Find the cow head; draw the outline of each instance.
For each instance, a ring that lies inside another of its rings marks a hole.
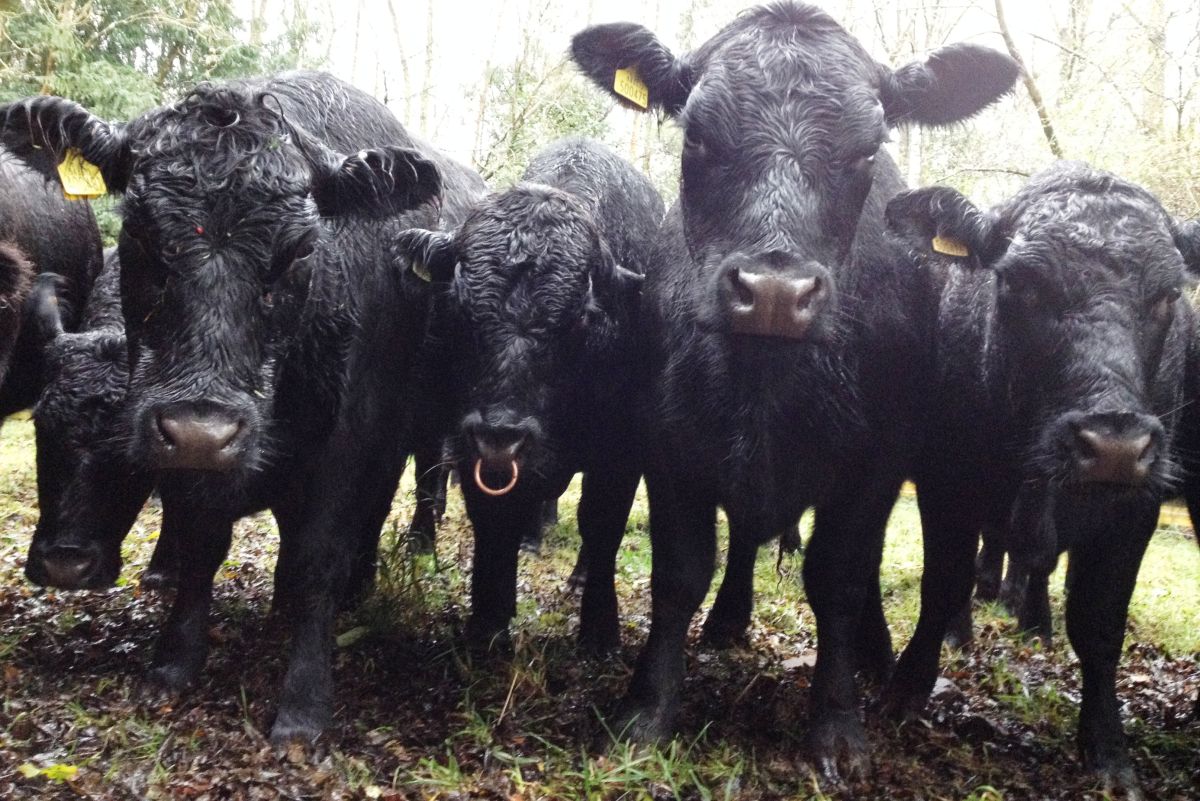
[[[287,119],[276,96],[236,84],[200,87],[176,105],[157,109],[123,126],[104,123],[74,103],[42,96],[0,107],[0,139],[16,153],[49,175],[71,147],[99,168],[110,190],[122,193],[121,289],[131,363],[128,406],[133,418],[131,449],[136,461],[151,468],[213,471],[254,470],[267,450],[266,422],[271,412],[280,358],[295,340],[317,261],[338,258],[330,244],[348,218],[388,216],[419,205],[440,192],[439,174],[433,164],[408,148],[384,147],[346,155],[336,154]]]
[[[111,331],[68,333],[63,331],[54,277],[43,273],[30,296],[30,310],[42,344],[46,384],[34,410],[37,453],[37,477],[39,517],[27,559],[26,575],[34,583],[68,589],[109,587],[118,577],[121,563],[120,545],[153,487],[150,474],[132,470],[126,453],[127,437],[123,437],[126,385],[128,373],[125,337]]]
[[[34,276],[34,267],[19,247],[10,242],[0,240],[0,385],[4,381],[20,333],[25,302]]]
[[[734,334],[817,341],[827,338],[838,317],[838,268],[848,260],[862,213],[890,126],[908,123],[942,125],[968,118],[1009,90],[1018,75],[1014,61],[982,46],[956,45],[937,51],[926,60],[893,71],[873,60],[853,37],[817,7],[778,3],[746,12],[691,54],[677,58],[644,27],[623,23],[591,27],[573,37],[572,56],[592,81],[612,92],[616,70],[633,67],[648,89],[648,103],[675,117],[685,131],[680,201],[686,239],[693,259],[707,268],[711,316]]]
[[[522,184],[480,202],[454,235],[412,229],[400,236],[401,264],[411,264],[448,293],[435,329],[447,336],[458,410],[462,412],[455,441],[456,456],[474,466],[480,490],[495,493],[530,484],[561,469],[558,459],[566,427],[588,408],[587,376],[612,358],[618,330],[635,307],[641,277],[615,264],[588,210],[578,198],[545,185]]]
[[[988,325],[991,352],[984,358],[1004,375],[999,379],[1023,455],[1025,476],[1041,486],[1064,487],[1077,492],[1116,488],[1161,492],[1172,482],[1174,469],[1166,436],[1180,407],[1191,313],[1181,294],[1186,271],[1199,269],[1197,225],[1176,225],[1151,194],[1114,176],[1076,164],[1062,163],[1033,178],[1015,197],[984,214],[955,190],[936,187],[898,195],[887,207],[888,222],[920,261],[992,271],[994,295]]]

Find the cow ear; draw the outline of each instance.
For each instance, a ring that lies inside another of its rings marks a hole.
[[[889,202],[886,211],[887,224],[892,232],[921,263],[931,260],[940,260],[964,266],[986,266],[994,261],[997,253],[994,221],[978,209],[962,194],[948,187],[930,187],[899,194]]]
[[[384,218],[405,212],[433,199],[441,194],[441,175],[435,164],[412,149],[390,146],[362,151],[339,160],[331,159],[318,169],[312,189],[312,194],[322,216],[358,215],[374,218]]]
[[[394,253],[398,261],[404,261],[415,276],[426,282],[449,283],[453,278],[458,259],[457,251],[452,235],[445,232],[416,229],[409,229],[399,234],[394,246]]]
[[[572,38],[571,56],[587,77],[622,103],[635,108],[658,107],[673,115],[682,109],[691,90],[690,70],[645,27],[630,23],[613,23],[588,27]],[[645,102],[638,98],[638,81],[645,87]],[[635,75],[625,72],[618,76],[618,71],[631,69]],[[624,90],[616,89],[619,79]]]
[[[97,167],[109,192],[123,192],[128,183],[133,157],[131,146],[123,127],[105,122],[74,102],[55,97],[38,96],[0,106],[0,142],[24,162],[47,178],[61,182],[58,167],[72,149],[79,151],[84,159]]]
[[[1192,220],[1175,224],[1173,234],[1175,243],[1183,257],[1187,271],[1193,278],[1200,278],[1200,220]]]
[[[954,44],[935,51],[924,61],[911,63],[886,76],[882,88],[882,99],[888,123],[898,125],[913,122],[925,125],[946,125],[967,119],[1012,90],[1020,72],[1018,64],[1010,57],[992,49],[973,44]]]

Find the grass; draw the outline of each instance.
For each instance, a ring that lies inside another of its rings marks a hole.
[[[866,713],[877,768],[871,782],[848,791],[820,788],[800,752],[816,634],[800,581],[802,557],[764,548],[756,568],[756,603],[749,647],[720,652],[692,646],[678,738],[653,748],[612,740],[605,719],[627,684],[634,658],[648,630],[650,553],[644,493],[640,492],[617,563],[624,649],[605,659],[581,659],[574,647],[579,598],[564,587],[579,546],[573,515],[578,482],[562,503],[562,521],[548,536],[540,557],[522,557],[511,659],[473,661],[461,645],[467,610],[471,538],[459,494],[453,491],[435,555],[412,556],[403,537],[415,490],[407,474],[384,533],[376,591],[360,609],[338,621],[336,726],[316,752],[274,755],[263,739],[282,672],[283,637],[266,617],[276,540],[270,517],[258,516],[238,524],[233,551],[218,575],[213,652],[204,682],[191,697],[162,706],[144,699],[138,682],[163,602],[139,592],[136,579],[159,533],[159,511],[148,507],[124,545],[127,558],[121,586],[105,594],[31,592],[21,577],[24,550],[36,519],[29,422],[11,420],[0,433],[0,616],[0,768],[0,797],[174,798],[178,797],[452,799],[821,799],[838,797],[994,801],[1028,798],[1102,798],[1082,773],[1072,750],[1078,697],[1077,668],[1061,629],[1061,570],[1051,590],[1060,635],[1050,647],[1027,643],[998,604],[978,605],[978,642],[961,653],[944,652],[943,673],[955,690],[932,704],[925,723],[902,728]],[[1200,649],[1200,559],[1189,531],[1176,525],[1161,530],[1151,544],[1135,594],[1120,684],[1135,761],[1150,798],[1200,798],[1200,724],[1185,719],[1200,680],[1193,657]],[[882,578],[886,610],[897,645],[911,634],[919,607],[921,535],[913,499],[899,501],[890,521]],[[61,781],[11,773],[26,761],[40,769],[59,764],[78,767],[78,777]]]

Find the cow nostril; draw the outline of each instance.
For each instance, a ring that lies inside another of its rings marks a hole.
[[[174,446],[175,443],[172,432],[172,426],[168,425],[166,418],[161,413],[156,416],[156,430],[161,440],[166,444]]]
[[[1095,459],[1099,454],[1099,448],[1102,438],[1100,434],[1093,430],[1085,428],[1076,427],[1074,431],[1074,443],[1079,457],[1086,459]]]
[[[754,294],[752,289],[747,283],[742,280],[739,268],[733,267],[727,273],[729,283],[737,300],[737,304],[743,307],[750,307],[754,305]]]
[[[800,280],[795,283],[797,297],[796,308],[801,311],[805,311],[811,308],[824,294],[824,287],[822,279],[817,276]]]
[[[1150,434],[1145,434],[1134,441],[1133,448],[1138,454],[1137,460],[1139,464],[1145,464],[1153,461],[1156,455],[1156,450],[1154,439]]]

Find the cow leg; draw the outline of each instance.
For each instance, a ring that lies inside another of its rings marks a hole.
[[[1052,622],[1049,598],[1049,586],[1050,574],[1041,571],[1025,570],[1026,580],[1024,584],[1024,591],[1018,615],[1018,624],[1021,631],[1040,638],[1048,647],[1052,639]]]
[[[346,584],[337,588],[338,607],[341,611],[356,608],[373,589],[378,563],[378,547],[383,527],[389,514],[406,460],[406,453],[399,451],[374,462],[365,476],[370,482],[360,490],[363,504],[363,523],[357,533],[354,552]]]
[[[734,525],[731,520],[727,562],[724,576],[713,605],[703,626],[702,638],[705,643],[716,648],[726,648],[746,640],[752,612],[754,571],[758,550],[752,534],[734,529]]]
[[[415,553],[432,553],[435,547],[437,523],[445,504],[447,472],[442,460],[442,442],[433,445],[423,444],[415,448],[414,455],[416,486],[416,507],[408,531],[409,549]]]
[[[559,518],[557,497],[541,502],[539,524],[534,530],[524,533],[521,543],[521,550],[527,553],[536,554],[540,552],[545,533],[549,529],[557,525]]]
[[[882,559],[883,538],[879,537],[872,564],[873,570],[866,587],[866,594],[857,628],[857,669],[877,684],[883,684],[890,677],[895,658],[889,628],[884,614],[880,582],[880,566]]]
[[[921,605],[917,626],[909,643],[903,652],[884,695],[884,708],[892,717],[903,718],[917,715],[925,704],[937,678],[941,646],[951,619],[969,602],[974,579],[974,563],[980,527],[972,512],[980,503],[963,484],[950,485],[930,482],[917,485],[923,533],[924,567],[921,584]]]
[[[971,604],[969,600],[951,617],[947,624],[947,629],[944,641],[947,646],[953,649],[961,649],[973,640],[973,617]]]
[[[677,489],[667,477],[662,484],[647,474],[647,484],[650,500],[650,530],[652,546],[652,620],[649,636],[639,656],[628,694],[623,702],[617,734],[640,742],[660,740],[670,736],[685,672],[685,646],[690,621],[702,602],[711,582],[716,549],[715,504],[679,497]]]
[[[799,528],[799,522],[797,522],[782,530],[780,534],[780,551],[785,554],[794,553],[800,553],[802,550],[802,540]]]
[[[1068,637],[1080,661],[1083,681],[1078,731],[1079,748],[1085,767],[1097,773],[1111,790],[1116,785],[1136,794],[1136,778],[1126,750],[1125,740],[1115,688],[1116,669],[1121,654],[1129,603],[1143,556],[1155,526],[1157,509],[1139,515],[1132,525],[1111,525],[1103,538],[1082,538],[1078,548],[1072,548],[1068,567],[1066,616]]]
[[[179,538],[183,536],[177,510],[164,501],[162,513],[162,527],[149,563],[143,572],[139,582],[142,587],[148,589],[163,589],[176,586],[179,577],[180,565],[180,549]]]
[[[232,522],[195,508],[180,508],[181,517],[176,539],[180,566],[178,584],[172,608],[157,641],[149,680],[168,692],[175,693],[185,690],[198,679],[207,657],[209,618],[215,574],[228,553],[232,534]]]
[[[863,492],[840,498],[837,503],[817,508],[813,534],[808,546],[803,571],[805,589],[817,621],[818,655],[810,696],[810,722],[806,740],[807,749],[826,781],[840,782],[839,762],[843,756],[847,776],[863,777],[870,766],[864,729],[858,715],[859,701],[855,678],[859,654],[859,627],[878,565],[887,520],[902,482],[898,476],[877,476]]]
[[[270,734],[273,743],[315,740],[331,721],[333,692],[332,659],[334,621],[339,595],[349,588],[352,572],[361,569],[364,561],[363,531],[379,530],[382,488],[393,489],[403,455],[398,443],[378,436],[367,442],[358,432],[377,432],[389,430],[381,421],[394,419],[397,410],[364,402],[359,410],[346,410],[329,438],[327,448],[309,461],[311,471],[290,496],[274,508],[281,529],[280,569],[286,567],[287,613],[291,631],[287,667],[276,718]],[[352,395],[369,401],[380,396],[364,390]],[[389,466],[396,466],[390,475],[383,474]]]
[[[567,580],[568,588],[573,591],[582,589],[586,584],[588,573],[588,565],[591,558],[588,553],[588,542],[581,537],[581,543],[579,552],[573,569]]]
[[[987,525],[982,528],[982,544],[976,562],[976,597],[982,600],[996,600],[999,596],[1006,546],[1003,530],[991,525]]]
[[[467,627],[468,645],[477,652],[486,652],[494,646],[506,644],[509,623],[516,613],[516,590],[518,557],[521,541],[539,524],[541,504],[536,500],[528,498],[495,500],[486,498],[473,486],[463,485],[467,511],[474,530],[474,555],[471,585],[471,612]]]
[[[1010,554],[1009,563],[999,593],[999,598],[1004,607],[1011,615],[1019,618],[1023,609],[1031,578],[1029,569],[1018,559],[1014,559]]]
[[[617,648],[620,644],[618,606],[615,588],[615,562],[640,478],[640,472],[613,468],[585,473],[577,516],[582,541],[580,559],[587,557],[586,574],[581,605],[579,640],[584,649],[599,653]]]

